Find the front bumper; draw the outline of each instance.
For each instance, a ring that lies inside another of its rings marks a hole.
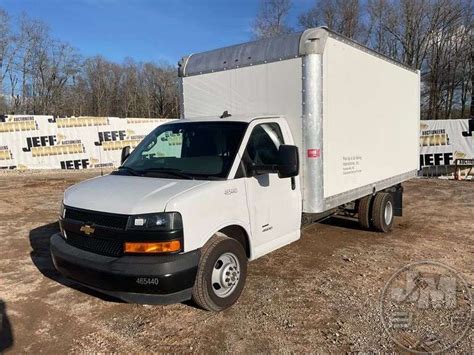
[[[190,299],[197,271],[200,254],[200,249],[186,253],[170,255],[144,256],[134,256],[127,255],[119,257],[114,257],[96,254],[70,245],[57,233],[52,236],[50,242],[50,249],[54,265],[61,274],[99,292],[121,299],[127,302],[150,304],[167,304],[181,302]]]

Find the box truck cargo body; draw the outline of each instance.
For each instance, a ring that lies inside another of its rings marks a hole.
[[[237,301],[245,283],[247,262],[299,239],[302,220],[317,220],[340,212],[357,217],[361,226],[381,232],[390,232],[395,216],[402,216],[402,182],[415,176],[418,166],[419,101],[419,73],[324,28],[317,28],[298,33],[185,56],[179,66],[182,118],[159,126],[132,151],[126,146],[122,153],[122,166],[109,175],[82,182],[66,190],[59,215],[60,233],[51,236],[51,252],[55,266],[64,275],[89,287],[130,302],[149,303],[171,303],[192,299],[203,308],[215,311],[225,309]]]
[[[248,43],[185,57],[181,63],[182,113],[184,117],[211,116],[226,110],[231,113],[248,114],[262,113],[280,115],[286,117],[296,144],[300,149],[300,160],[302,164],[303,211],[310,213],[321,212],[371,193],[396,184],[415,176],[418,169],[418,140],[420,101],[419,71],[413,70],[324,28],[306,30],[303,34],[294,34],[267,40]]]

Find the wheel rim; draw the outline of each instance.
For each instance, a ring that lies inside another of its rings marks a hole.
[[[393,207],[391,202],[389,201],[388,201],[385,207],[384,214],[384,219],[386,224],[388,225],[391,223],[393,216]]]
[[[214,293],[219,297],[223,298],[228,296],[234,292],[237,286],[240,279],[240,265],[237,257],[233,253],[227,252],[219,257],[215,263],[213,268],[212,275],[212,288]]]

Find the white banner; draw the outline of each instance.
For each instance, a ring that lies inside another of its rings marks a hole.
[[[474,139],[473,135],[474,127],[474,119],[465,119],[463,120],[426,120],[420,121],[420,168],[432,166],[441,166],[454,165],[456,159],[474,159]]]
[[[134,147],[150,132],[159,125],[170,120],[164,119],[126,118],[108,117],[79,117],[57,118],[50,116],[11,115],[0,118],[0,169],[82,169],[104,167],[115,167],[120,165],[121,151],[123,147],[128,146]]]

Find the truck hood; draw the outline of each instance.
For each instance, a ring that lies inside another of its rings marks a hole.
[[[209,183],[208,181],[186,180],[114,175],[108,175],[84,181],[69,188],[65,191],[64,198],[64,204],[67,206],[90,210],[128,215],[159,212],[165,211],[168,201],[174,197],[180,194],[195,188],[198,186]]]

